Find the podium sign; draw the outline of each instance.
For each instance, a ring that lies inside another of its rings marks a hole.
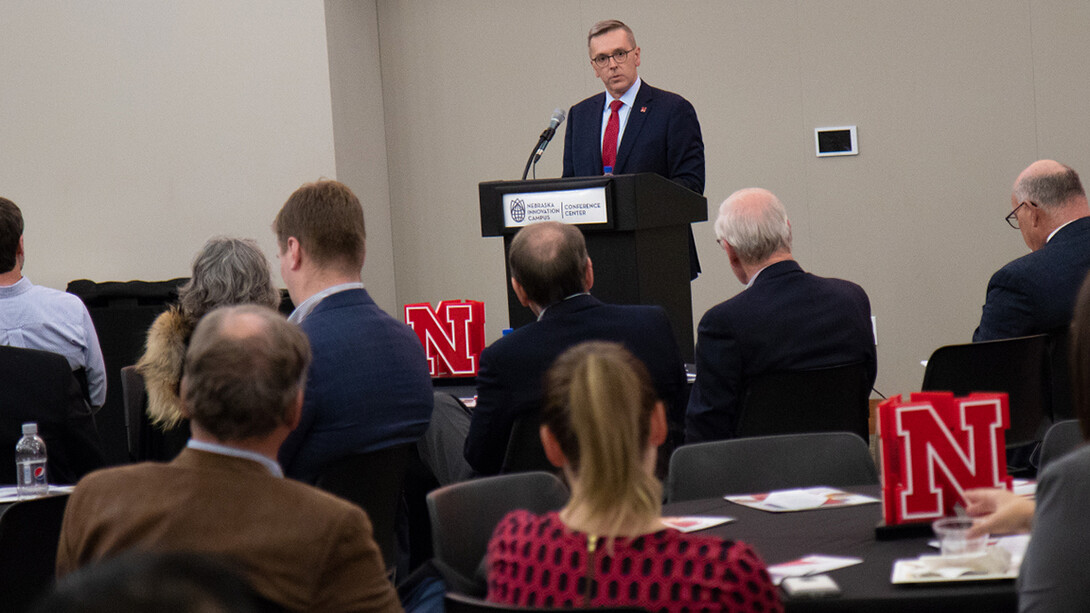
[[[430,373],[433,378],[441,378],[475,376],[478,371],[480,354],[484,347],[484,302],[469,300],[447,300],[439,303],[436,309],[432,309],[429,303],[407,304],[404,308],[405,322],[414,330],[425,350]]]
[[[1009,427],[1008,399],[1006,393],[975,393],[956,399],[951,392],[912,393],[909,402],[903,402],[898,395],[879,404],[878,413],[883,483],[883,512],[886,525],[923,522],[955,514],[954,505],[962,501],[964,490],[980,487],[1002,487],[1011,490],[1012,482],[1006,471],[1004,431]]]
[[[609,222],[607,195],[606,188],[602,187],[551,191],[503,194],[502,198],[505,228],[516,228],[542,221],[553,221],[571,224],[605,224]]]

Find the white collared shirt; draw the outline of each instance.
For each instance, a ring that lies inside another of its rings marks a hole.
[[[270,458],[258,453],[246,450],[240,449],[217,443],[197,440],[190,438],[187,443],[187,447],[200,451],[250,460],[259,463],[265,467],[273,476],[281,478],[284,476],[280,465],[275,461]]]
[[[350,282],[329,287],[316,293],[308,298],[302,303],[296,307],[289,317],[288,321],[297,325],[301,323],[323,299],[333,294],[354,289],[364,289],[363,282]]]
[[[618,151],[628,119],[642,80],[638,77],[632,86],[618,99],[622,101],[623,105],[618,112],[619,127],[618,136]],[[601,127],[600,142],[604,141],[606,126],[612,111],[609,104],[614,100],[607,90],[606,93]]]

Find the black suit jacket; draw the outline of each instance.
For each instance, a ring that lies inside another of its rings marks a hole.
[[[988,284],[987,293],[980,323],[973,335],[973,342],[1017,337],[1065,329],[1069,325],[1078,291],[1090,268],[1090,216],[1073,221],[1061,229],[1041,248],[1009,263],[992,275]]]
[[[674,93],[652,87],[641,81],[618,148],[613,174],[653,172],[671,180],[699,194],[703,194],[705,182],[704,148],[699,123],[693,106],[684,98]],[[601,130],[606,94],[602,92],[578,103],[570,108],[565,135],[563,177],[602,175],[601,146]],[[692,279],[701,271],[690,229],[690,259]]]
[[[464,448],[465,458],[475,471],[482,474],[495,474],[500,470],[513,423],[518,416],[531,415],[540,410],[543,394],[542,378],[557,356],[570,347],[586,340],[602,340],[620,342],[646,365],[658,395],[666,404],[674,419],[679,419],[684,405],[685,373],[678,347],[665,311],[657,306],[607,305],[589,295],[579,295],[548,307],[540,320],[517,329],[493,343],[482,352],[477,382],[478,398]]]
[[[63,356],[43,351],[5,346],[0,346],[0,468],[0,483],[15,484],[15,446],[22,435],[21,424],[27,422],[37,422],[40,435],[46,444],[48,458],[47,473],[50,484],[71,484],[87,473],[105,464],[100,440],[91,412],[80,385]]]
[[[687,407],[685,443],[731,438],[735,435],[740,400],[748,384],[753,378],[767,373],[808,369],[858,362],[865,362],[871,386],[876,376],[876,354],[870,317],[869,300],[861,287],[848,281],[820,277],[804,272],[794,260],[772,264],[761,271],[751,286],[734,297],[710,309],[699,322],[696,352],[697,377]]]

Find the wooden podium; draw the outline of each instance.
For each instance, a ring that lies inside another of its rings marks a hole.
[[[692,363],[694,347],[689,252],[690,223],[707,220],[707,198],[654,173],[641,174],[518,181],[481,182],[479,188],[482,237],[503,236],[510,325],[514,328],[533,321],[533,312],[521,305],[510,286],[510,272],[507,255],[513,236],[523,225],[549,219],[577,225],[585,234],[589,255],[594,264],[595,284],[590,292],[605,303],[660,305],[666,309],[684,360]]]

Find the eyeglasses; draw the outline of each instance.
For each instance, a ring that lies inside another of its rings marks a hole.
[[[1027,204],[1033,207],[1039,206],[1031,201],[1024,201],[1012,210],[1005,218],[1006,222],[1014,229],[1019,229],[1019,222],[1016,214],[1021,207],[1027,205]]]
[[[617,64],[621,64],[625,63],[629,54],[636,49],[635,47],[628,50],[620,50],[610,55],[602,55],[592,58],[592,60],[598,67],[603,68],[608,65],[611,58],[615,60]]]

